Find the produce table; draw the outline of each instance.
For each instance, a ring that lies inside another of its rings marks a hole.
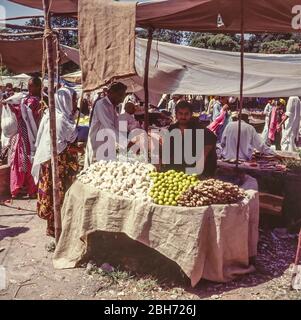
[[[257,180],[260,192],[265,192],[284,197],[282,212],[282,223],[287,227],[293,227],[301,217],[301,199],[300,195],[301,185],[301,175],[293,172],[274,169],[270,169],[259,167],[251,167],[243,163],[238,166],[240,170],[253,177]],[[218,160],[218,168],[232,173],[235,168],[235,164],[228,163]]]
[[[54,255],[54,267],[59,269],[76,267],[89,259],[88,251],[91,255],[91,248],[96,251],[100,243],[91,243],[92,235],[97,231],[123,233],[132,239],[154,249],[179,265],[185,274],[190,278],[192,287],[196,285],[201,278],[213,281],[222,282],[230,281],[237,276],[249,273],[254,271],[254,267],[249,264],[249,258],[256,256],[257,252],[259,213],[259,199],[256,180],[247,176],[243,187],[247,193],[247,197],[238,204],[226,205],[217,205],[195,208],[161,206],[148,202],[143,202],[138,199],[130,200],[98,190],[83,184],[77,180],[67,192],[62,210],[62,233]]]

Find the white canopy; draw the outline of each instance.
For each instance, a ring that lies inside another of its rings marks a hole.
[[[150,93],[155,95],[166,93],[239,96],[240,80],[240,54],[232,52],[209,50],[190,47],[186,46],[154,41],[151,50],[149,83]],[[297,95],[301,96],[301,55],[277,55],[257,54],[245,53],[245,72],[244,97],[285,97],[293,95]],[[147,41],[143,39],[136,39],[136,69],[138,75],[122,80],[129,86],[129,90],[138,93],[143,90],[143,81],[146,47]],[[76,73],[65,76],[66,80],[71,81],[74,77],[74,83],[78,81],[80,73]]]
[[[20,75],[12,76],[4,76],[0,77],[0,87],[1,85],[5,85],[8,83],[12,83],[14,87],[23,88],[23,89],[27,89],[28,80],[30,79],[30,76],[26,74],[18,74]]]

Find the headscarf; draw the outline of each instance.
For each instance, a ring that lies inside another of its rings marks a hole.
[[[61,88],[55,95],[56,121],[57,147],[58,154],[60,154],[65,150],[69,143],[73,143],[76,139],[78,134],[75,121],[72,115],[73,104],[72,102],[74,91],[68,88]],[[51,151],[50,147],[51,143],[50,138],[50,126],[49,111],[47,110],[43,117],[38,131],[36,143],[36,152],[32,169],[32,174],[37,184],[39,177],[40,165],[51,159]]]

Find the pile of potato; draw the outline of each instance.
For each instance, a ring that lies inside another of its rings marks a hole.
[[[246,195],[244,191],[237,186],[230,183],[226,183],[218,180],[212,179],[201,181],[198,185],[191,187],[180,196],[178,200],[178,205],[185,207],[195,207],[206,206],[216,204],[231,204],[236,203],[244,199]]]

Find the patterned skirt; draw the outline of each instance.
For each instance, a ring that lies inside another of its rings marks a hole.
[[[55,234],[54,217],[53,190],[51,162],[49,161],[41,165],[39,182],[38,185],[38,197],[37,208],[38,216],[43,219],[47,221],[47,230],[46,235],[54,237]],[[77,155],[69,151],[69,148],[66,148],[58,157],[59,182],[60,202],[61,208],[63,203],[65,194],[70,187],[74,181],[78,170],[78,162]]]

